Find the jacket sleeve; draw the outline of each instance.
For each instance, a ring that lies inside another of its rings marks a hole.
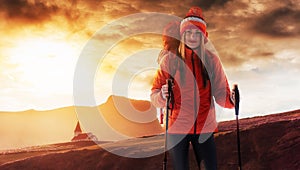
[[[232,100],[231,99],[231,90],[230,90],[227,78],[222,66],[220,59],[216,56],[212,54],[209,55],[210,59],[210,65],[209,65],[211,70],[209,74],[211,80],[212,86],[212,94],[214,97],[216,101],[221,107],[228,108],[233,108],[234,106],[234,104]]]
[[[165,106],[166,102],[166,101],[163,97],[161,92],[161,88],[165,83],[166,85],[166,80],[170,77],[169,70],[169,59],[168,54],[165,54],[161,59],[159,64],[159,68],[156,73],[154,78],[151,90],[150,98],[153,105],[158,108],[162,108]]]

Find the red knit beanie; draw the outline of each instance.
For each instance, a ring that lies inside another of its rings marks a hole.
[[[187,29],[196,28],[196,27],[201,30],[206,37],[207,37],[206,27],[206,23],[203,17],[202,10],[200,7],[191,7],[187,13],[185,18],[181,21],[180,28],[180,35],[182,35]]]

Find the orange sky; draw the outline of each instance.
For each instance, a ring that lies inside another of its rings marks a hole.
[[[0,38],[0,110],[50,109],[73,105],[74,74],[78,63],[78,59],[88,52],[91,57],[86,59],[86,69],[80,71],[89,72],[94,76],[94,88],[95,102],[99,104],[105,101],[110,94],[121,95],[139,99],[149,99],[152,78],[155,71],[156,58],[161,46],[161,36],[149,34],[126,37],[120,42],[116,42],[109,52],[103,57],[98,54],[87,46],[92,40],[98,51],[99,50],[125,33],[128,28],[139,31],[150,26],[159,28],[162,18],[153,17],[150,21],[138,18],[120,26],[97,37],[99,31],[113,22],[133,14],[142,14],[146,12],[157,12],[183,17],[190,6],[197,5],[203,7],[205,17],[208,24],[209,37],[215,46],[223,63],[230,84],[238,83],[241,91],[241,116],[246,117],[277,112],[299,108],[300,84],[299,74],[300,56],[300,26],[299,22],[300,10],[299,2],[293,0],[283,1],[242,1],[238,0],[226,1],[184,1],[178,0],[156,1],[145,1],[139,0],[127,1],[121,0],[113,1],[75,1],[56,0],[52,1],[18,0],[2,0],[0,7]],[[125,91],[113,90],[116,76],[119,84],[130,81]],[[81,101],[83,105],[92,105],[93,101]],[[98,65],[96,72],[88,64]],[[232,119],[234,114],[227,117]]]

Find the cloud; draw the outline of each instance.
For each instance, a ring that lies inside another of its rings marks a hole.
[[[108,1],[101,4],[104,6],[105,10],[104,12],[110,15],[108,16],[112,18],[117,18],[121,17],[134,13],[140,12],[140,9],[135,8],[131,2],[130,3],[126,1],[127,2],[117,1]]]
[[[284,8],[279,8],[274,10],[269,13],[260,16],[254,26],[254,28],[258,33],[262,33],[270,36],[277,37],[288,37],[299,36],[300,34],[300,25],[299,21],[300,15],[300,10],[296,10],[289,7],[282,7]]]
[[[204,9],[208,9],[216,7],[224,7],[225,4],[233,0],[211,0],[209,1],[192,1],[190,5],[191,6],[198,6]]]
[[[1,14],[0,16],[3,21],[2,25],[3,29],[0,31],[3,32],[14,34],[18,33],[18,31],[24,30],[32,32],[36,29],[35,32],[51,28],[57,29],[58,26],[62,30],[69,31],[70,33],[74,33],[86,29],[86,24],[90,17],[91,13],[88,11],[84,11],[81,6],[86,6],[73,1],[47,1],[39,0],[41,1],[23,0],[2,0],[0,7]]]
[[[59,7],[55,5],[48,5],[42,2],[38,2],[30,3],[29,1],[23,0],[2,0],[1,3],[0,9],[4,15],[6,19],[16,21],[16,20],[20,21],[24,23],[38,23],[49,20],[53,14],[55,14],[59,11]]]

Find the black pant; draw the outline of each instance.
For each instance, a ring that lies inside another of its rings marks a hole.
[[[170,153],[173,163],[174,169],[177,170],[189,170],[189,157],[188,159],[189,151],[189,144],[191,143],[193,147],[194,152],[198,165],[198,167],[200,167],[200,163],[203,159],[206,170],[217,170],[217,166],[216,149],[213,134],[201,134],[200,137],[201,140],[199,140],[199,134],[197,135],[187,134],[189,135],[173,134],[169,134],[168,137],[168,148],[172,148],[170,149]]]

